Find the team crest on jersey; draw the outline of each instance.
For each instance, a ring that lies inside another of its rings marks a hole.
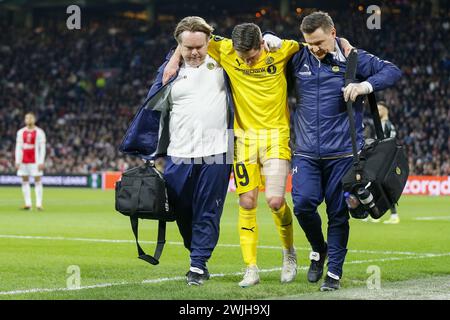
[[[266,58],[265,63],[269,65],[273,63],[274,62],[274,58],[270,56]]]
[[[332,71],[336,73],[337,71],[338,73],[340,69],[339,66],[333,66],[332,69]]]
[[[215,67],[214,63],[210,62],[209,63],[208,62],[206,66],[209,70],[213,70]]]

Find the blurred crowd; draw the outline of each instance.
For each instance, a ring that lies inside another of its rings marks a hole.
[[[139,159],[125,156],[118,152],[118,147],[132,117],[145,96],[167,51],[176,44],[171,34],[178,19],[183,17],[182,12],[173,19],[157,21],[151,28],[146,21],[126,19],[101,19],[84,22],[82,30],[70,31],[63,26],[20,29],[0,24],[0,173],[14,172],[15,133],[22,127],[25,111],[34,111],[38,118],[38,126],[45,130],[47,137],[46,173],[88,173],[109,170],[122,170],[140,163]],[[450,13],[445,10],[433,15],[428,6],[420,7],[404,6],[400,13],[394,10],[382,11],[381,30],[368,30],[366,26],[367,14],[363,11],[328,11],[335,21],[338,34],[348,39],[354,46],[364,49],[398,65],[403,70],[403,77],[395,88],[379,93],[378,97],[384,100],[390,108],[390,118],[397,129],[398,137],[406,146],[412,175],[450,175],[449,139],[450,101],[449,94],[450,56],[446,47],[450,42]],[[212,11],[204,17],[215,27],[215,33],[229,37],[235,24],[255,21],[263,30],[270,30],[285,38],[301,40],[299,25],[302,17],[309,12],[294,11],[282,18],[277,10],[269,9],[262,14],[229,15]]]

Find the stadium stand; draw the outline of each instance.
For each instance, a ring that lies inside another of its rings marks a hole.
[[[23,126],[23,117],[26,111],[35,111],[38,117],[37,125],[47,132],[47,150],[46,173],[88,173],[109,170],[123,170],[140,162],[140,160],[122,156],[117,149],[131,118],[143,99],[166,53],[175,43],[172,37],[172,31],[177,21],[188,13],[203,15],[216,29],[215,34],[230,36],[233,26],[242,22],[255,22],[264,30],[270,30],[285,38],[301,39],[299,27],[302,16],[311,11],[292,8],[287,16],[282,17],[277,9],[267,6],[263,14],[254,9],[242,10],[250,13],[240,14],[216,7],[209,10],[198,4],[187,9],[175,8],[172,3],[165,9],[174,13],[169,17],[161,16],[151,28],[146,21],[122,17],[90,16],[83,20],[82,31],[68,31],[63,23],[47,22],[29,29],[0,22],[0,123],[1,133],[0,156],[0,173],[14,172],[14,148],[16,131]],[[445,8],[432,14],[428,1],[399,1],[398,9],[383,13],[382,30],[366,30],[367,14],[356,7],[351,10],[327,10],[335,21],[338,35],[345,36],[352,44],[393,62],[402,68],[403,78],[396,87],[378,94],[390,107],[390,117],[398,131],[398,137],[407,147],[411,175],[450,175],[450,141],[449,134],[450,112],[449,84],[450,74],[450,55],[445,45],[450,43],[450,11]]]

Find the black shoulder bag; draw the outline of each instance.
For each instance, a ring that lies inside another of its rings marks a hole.
[[[361,219],[365,218],[369,215],[375,219],[379,218],[399,200],[407,181],[409,173],[408,162],[404,148],[396,138],[385,138],[382,128],[381,122],[374,93],[370,93],[368,97],[371,113],[374,123],[376,134],[376,138],[372,143],[365,145],[359,155],[357,149],[355,123],[351,99],[347,103],[347,112],[348,112],[353,153],[353,165],[343,178],[342,181],[344,193],[351,214],[353,218]],[[357,62],[357,52],[353,49],[348,58],[348,62],[345,77],[345,85],[355,81]]]
[[[128,170],[122,174],[121,179],[116,183],[115,190],[115,209],[122,214],[130,217],[131,225],[136,241],[139,258],[153,265],[157,265],[165,244],[166,222],[173,221],[176,219],[174,214],[169,206],[165,182],[160,172],[155,167],[147,161],[144,165]],[[151,256],[145,253],[139,244],[138,239],[138,218],[143,219],[158,220],[158,238],[154,256]]]

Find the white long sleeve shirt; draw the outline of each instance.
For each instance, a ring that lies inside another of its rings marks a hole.
[[[41,128],[35,126],[35,128],[31,130],[26,127],[22,128],[17,132],[16,143],[15,156],[15,160],[16,164],[44,164],[46,152],[46,136],[44,132]]]

